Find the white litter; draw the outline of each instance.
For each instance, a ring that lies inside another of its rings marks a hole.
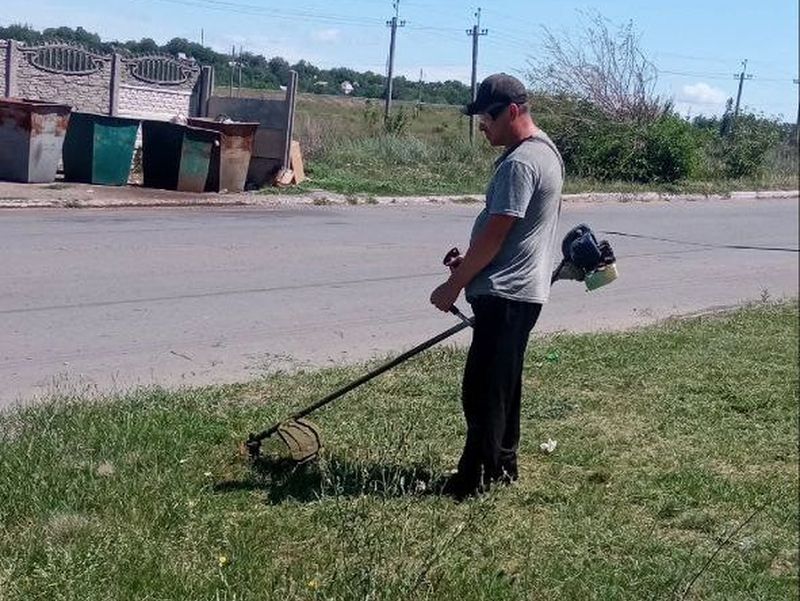
[[[552,439],[548,438],[547,442],[544,442],[539,445],[540,450],[545,454],[549,454],[553,453],[557,446],[557,441]]]

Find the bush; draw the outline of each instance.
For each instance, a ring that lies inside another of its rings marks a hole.
[[[741,116],[737,119],[733,135],[723,139],[721,147],[724,158],[725,174],[732,178],[751,177],[761,175],[768,151],[778,145],[780,134],[776,123],[765,119],[761,119],[751,114]]]
[[[674,116],[664,116],[651,123],[617,122],[601,118],[594,121],[586,121],[578,128],[577,135],[564,135],[560,132],[553,135],[562,152],[570,175],[606,181],[613,180],[646,183],[674,182],[689,177],[694,167],[698,148],[689,124]]]
[[[699,147],[691,129],[691,125],[677,116],[668,115],[660,118],[648,126],[645,136],[646,141],[645,158],[646,171],[639,176],[643,178],[636,181],[655,182],[673,182],[688,178],[695,169]]]
[[[750,113],[741,113],[737,119],[733,133],[726,136],[719,135],[722,130],[722,120],[716,118],[710,119],[696,118],[693,122],[696,137],[700,146],[702,160],[695,175],[699,179],[708,180],[722,178],[736,179],[747,178],[761,178],[770,170],[785,171],[788,165],[794,165],[797,151],[791,140],[792,128],[775,120]],[[727,115],[724,119],[733,118]]]

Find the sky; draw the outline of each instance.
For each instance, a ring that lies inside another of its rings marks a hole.
[[[394,73],[428,81],[454,79],[470,82],[471,39],[465,31],[473,26],[476,9],[481,6],[481,27],[489,30],[480,40],[478,79],[498,70],[522,76],[528,64],[543,55],[541,44],[544,29],[575,38],[581,32],[581,14],[594,10],[617,25],[632,21],[646,55],[659,69],[657,91],[673,100],[679,113],[686,116],[721,114],[728,96],[735,98],[743,60],[747,58],[746,72],[754,76],[743,83],[742,106],[794,123],[798,110],[798,33],[798,0],[672,0],[668,2],[645,2],[641,0],[597,0],[593,2],[562,0],[483,0],[479,3],[455,0],[399,0],[399,15],[406,25],[398,30]],[[322,68],[341,66],[386,73],[389,34],[386,21],[394,15],[392,0],[298,0],[291,2],[268,0],[2,0],[0,24],[25,23],[39,29],[64,25],[95,31],[104,39],[138,39],[149,36],[161,44],[176,36],[200,41],[220,52],[229,52],[232,46],[269,57],[282,56],[291,62],[303,59]]]

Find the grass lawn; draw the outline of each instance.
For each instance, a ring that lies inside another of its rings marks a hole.
[[[681,599],[692,579],[719,548],[718,554],[692,585],[685,598],[722,601],[795,599],[798,575],[798,304],[761,304],[722,316],[697,318],[625,333],[550,336],[533,340],[526,366],[520,484],[459,504],[430,492],[437,478],[457,460],[464,433],[458,394],[464,351],[445,348],[428,353],[331,405],[314,417],[327,441],[321,461],[292,470],[282,463],[273,447],[262,464],[252,469],[237,456],[236,446],[245,436],[362,372],[363,366],[267,377],[244,385],[175,391],[145,390],[112,399],[65,398],[0,415],[0,599],[281,600],[562,600]],[[543,455],[538,445],[549,438],[559,441],[555,453]]]

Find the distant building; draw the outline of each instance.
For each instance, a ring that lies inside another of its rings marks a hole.
[[[353,92],[355,88],[353,84],[352,83],[348,81],[344,81],[343,83],[342,81],[340,88],[343,94],[348,95],[349,95]]]

